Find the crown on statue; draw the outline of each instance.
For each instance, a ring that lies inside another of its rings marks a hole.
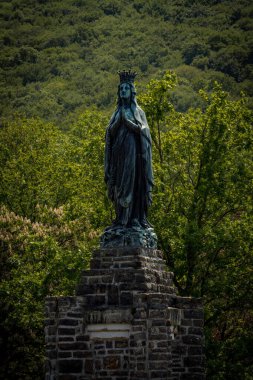
[[[132,72],[131,70],[124,70],[122,71],[118,71],[118,72],[120,79],[120,83],[133,83],[135,78],[137,74],[136,72]]]

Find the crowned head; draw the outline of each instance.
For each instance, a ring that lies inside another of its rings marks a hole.
[[[135,97],[136,93],[134,85],[134,80],[137,73],[130,70],[124,70],[118,72],[120,79],[120,83],[118,89],[118,105],[121,105],[122,103],[129,102],[136,102]]]
[[[120,79],[120,84],[125,83],[133,84],[134,82],[135,76],[136,78],[137,73],[130,70],[125,70],[121,71],[118,71],[118,72]]]

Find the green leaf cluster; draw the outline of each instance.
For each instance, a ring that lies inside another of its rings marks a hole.
[[[0,234],[1,263],[0,306],[2,311],[0,319],[1,339],[1,378],[15,378],[38,379],[43,377],[44,338],[43,334],[44,314],[44,301],[46,296],[55,295],[70,295],[74,292],[81,270],[88,268],[90,256],[102,231],[101,227],[110,219],[111,207],[106,199],[106,193],[103,184],[103,148],[105,118],[94,111],[88,111],[77,119],[68,134],[64,134],[55,126],[37,119],[26,119],[18,116],[0,130]]]
[[[0,8],[1,64],[0,74],[1,102],[0,112],[4,118],[9,118],[15,111],[19,111],[30,117],[36,116],[59,123],[64,127],[68,113],[78,114],[87,107],[95,105],[104,111],[113,107],[116,79],[115,74],[119,69],[131,67],[139,72],[139,76],[142,86],[148,83],[154,74],[160,73],[160,79],[169,68],[175,70],[179,77],[179,84],[174,94],[174,103],[178,111],[185,111],[193,105],[198,107],[202,104],[198,94],[199,89],[205,87],[210,90],[215,80],[222,82],[224,88],[237,99],[244,90],[252,99],[252,4],[249,0],[205,1],[149,0],[119,1],[97,0],[76,1],[72,0],[52,1],[13,0],[1,2]]]
[[[253,337],[251,328],[253,289],[252,285],[253,265],[252,247],[253,237],[252,180],[253,176],[252,153],[252,144],[253,140],[252,129],[253,115],[247,105],[247,100],[243,97],[237,101],[231,101],[226,93],[217,82],[211,94],[200,90],[203,101],[203,109],[193,108],[185,113],[179,113],[172,107],[170,87],[174,87],[174,78],[168,73],[162,80],[148,90],[141,99],[146,110],[154,143],[154,169],[156,181],[154,196],[154,204],[150,215],[158,233],[160,246],[165,253],[168,265],[175,272],[175,282],[181,294],[202,297],[205,305],[208,372],[208,379],[248,379],[252,370],[251,346],[253,342]],[[158,93],[167,103],[167,109],[163,108],[160,113],[156,113],[156,105],[162,105],[163,101],[158,101]],[[154,113],[150,112],[153,101]],[[164,81],[169,83],[164,87]]]

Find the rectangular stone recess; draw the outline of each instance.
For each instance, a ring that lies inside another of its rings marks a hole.
[[[87,334],[89,334],[90,339],[110,339],[125,338],[129,338],[130,332],[130,324],[125,324],[115,323],[113,324],[91,324],[86,326],[86,330]]]

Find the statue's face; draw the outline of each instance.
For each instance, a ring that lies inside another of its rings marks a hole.
[[[120,86],[120,92],[119,92],[121,99],[129,99],[131,96],[131,89],[129,84],[127,83],[122,83]]]

